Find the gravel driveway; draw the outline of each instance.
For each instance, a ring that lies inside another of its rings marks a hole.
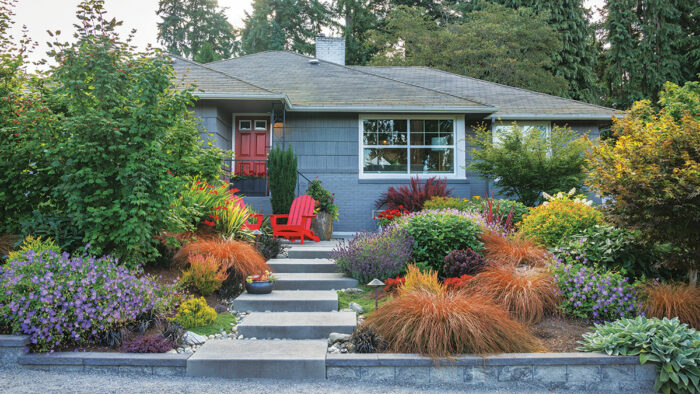
[[[306,394],[319,393],[410,393],[423,392],[428,393],[465,392],[464,387],[435,385],[427,386],[398,386],[394,384],[378,385],[373,383],[350,381],[346,382],[312,381],[254,380],[227,380],[211,378],[165,377],[151,376],[98,374],[80,373],[64,373],[37,371],[22,369],[0,369],[0,393],[45,393],[49,392],[72,393],[158,393],[162,392],[173,393],[242,393],[302,393]]]

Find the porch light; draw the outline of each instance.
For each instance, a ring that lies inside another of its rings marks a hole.
[[[373,280],[368,283],[367,282],[367,286],[374,288],[375,307],[375,311],[378,307],[378,302],[380,291],[380,290],[384,285],[385,287],[385,283],[376,278],[373,279]]]

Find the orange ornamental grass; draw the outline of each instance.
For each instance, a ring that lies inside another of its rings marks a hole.
[[[661,318],[665,317],[670,318],[677,317],[683,323],[687,323],[691,328],[700,329],[700,287],[690,285],[683,283],[664,283],[662,284],[648,284],[642,287],[644,298],[643,304],[646,316],[649,317]]]
[[[548,254],[547,250],[537,245],[533,240],[526,237],[520,233],[516,233],[510,236],[506,236],[492,231],[487,231],[482,234],[481,239],[484,244],[484,248],[483,252],[486,259],[490,262],[499,265],[504,265],[517,266],[522,264],[526,264],[534,266],[543,266]]]
[[[458,292],[433,292],[421,289],[407,292],[386,302],[366,319],[366,324],[388,343],[390,351],[405,353],[418,353],[432,357],[448,357],[455,354],[468,353],[482,354],[506,352],[528,352],[545,351],[539,341],[529,333],[526,327],[510,318],[506,312],[483,295]]]
[[[218,262],[222,270],[227,271],[232,270],[235,276],[242,277],[259,274],[270,269],[265,260],[252,244],[242,241],[219,239],[203,239],[184,245],[175,256],[175,261],[184,262],[191,255],[195,255],[210,256]]]
[[[560,301],[557,291],[556,282],[552,275],[543,269],[528,267],[515,268],[507,266],[499,267],[494,266],[488,268],[466,284],[467,289],[489,298],[495,303],[509,312],[512,317],[525,324],[532,324],[538,322],[546,315],[555,313]]]
[[[434,293],[440,293],[445,291],[445,287],[439,281],[437,272],[431,269],[427,270],[426,272],[422,272],[415,264],[409,264],[407,267],[407,271],[404,282],[398,289],[398,293],[399,295],[416,290],[425,290]]]

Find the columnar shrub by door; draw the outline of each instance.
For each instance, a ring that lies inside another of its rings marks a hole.
[[[268,159],[269,184],[270,188],[272,210],[274,214],[288,214],[295,196],[295,189],[298,181],[297,164],[297,158],[290,145],[286,150],[277,145],[269,152]]]

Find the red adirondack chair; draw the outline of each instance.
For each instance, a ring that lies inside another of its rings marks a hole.
[[[252,214],[250,215],[256,218],[256,222],[254,223],[246,223],[242,226],[244,227],[251,231],[260,230],[263,221],[264,215],[262,214]],[[235,201],[241,209],[246,208],[244,201],[242,198],[239,198]]]
[[[307,195],[303,195],[296,198],[292,203],[289,214],[282,214],[270,215],[270,219],[273,232],[273,237],[282,237],[292,241],[299,239],[302,245],[305,239],[309,239],[319,243],[320,240],[311,229],[311,220],[317,216],[313,214],[315,204],[315,200],[311,197]],[[278,224],[277,220],[281,218],[287,218],[287,224]]]

